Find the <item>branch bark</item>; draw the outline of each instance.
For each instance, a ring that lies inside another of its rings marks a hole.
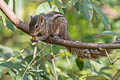
[[[55,40],[53,37],[51,37],[47,40],[45,40],[43,41],[47,43],[48,42],[52,44],[55,44],[67,47],[75,48],[79,48],[94,49],[102,48],[105,49],[120,49],[120,44],[111,43],[107,44],[101,43],[85,43],[79,42],[71,41],[60,39]],[[14,13],[8,6],[4,1],[5,0],[0,0],[0,10],[1,8],[2,12],[4,12],[4,13],[16,27],[21,30],[30,35],[29,32],[29,26],[28,25],[23,23]]]
[[[49,38],[51,42],[49,43],[54,44],[55,44],[67,47],[77,48],[86,49],[100,49],[98,48],[107,49],[120,49],[120,44],[116,43],[111,43],[107,44],[103,43],[88,43],[78,42],[66,40],[61,39],[57,39],[55,42],[53,37],[51,37]]]

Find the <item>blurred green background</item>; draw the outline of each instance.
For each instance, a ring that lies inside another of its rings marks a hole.
[[[78,57],[67,52],[65,48],[60,46],[54,45],[50,45],[40,54],[34,59],[33,60],[33,55],[35,47],[36,46],[38,47],[37,53],[47,44],[43,43],[40,43],[36,45],[32,45],[31,40],[30,42],[31,37],[20,30],[17,29],[7,18],[1,10],[0,13],[0,79],[3,80],[22,80],[20,79],[29,80],[109,80],[113,77],[120,67],[120,63],[118,60],[115,64],[111,65],[109,61],[106,57],[99,57],[101,58],[91,60],[78,58]],[[72,39],[76,41],[86,42],[97,43],[107,43],[114,42],[115,40],[115,36],[119,37],[120,21],[120,7],[119,0],[5,0],[5,1],[9,6],[21,20],[27,24],[29,24],[30,20],[30,16],[33,16],[42,13],[46,13],[54,10],[57,11],[62,12],[66,17],[68,21],[68,25],[69,33]],[[120,51],[118,50],[114,50],[110,56],[114,61],[118,56],[120,56]],[[118,73],[114,80],[120,80],[120,73]],[[33,65],[28,63],[32,60]],[[104,35],[101,33],[105,32],[105,33],[109,35]],[[93,2],[97,6],[95,7],[93,6]],[[107,29],[110,25],[111,30]],[[52,61],[53,59],[55,62],[55,66]],[[52,57],[55,56],[54,58]]]

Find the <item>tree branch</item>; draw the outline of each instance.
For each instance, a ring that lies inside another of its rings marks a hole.
[[[9,19],[18,29],[20,29],[26,33],[29,34],[29,26],[23,23],[14,13],[4,1],[5,0],[0,0],[0,8],[2,11]]]
[[[57,39],[55,42],[53,37],[50,37],[49,40],[51,44],[61,45],[62,46],[75,48],[88,49],[100,49],[98,48],[107,49],[120,49],[120,44],[114,43],[104,44],[106,43],[88,43],[78,42],[66,40],[61,39]],[[46,42],[45,40],[44,42]]]
[[[94,49],[92,48],[96,49],[100,48],[107,49],[120,49],[120,44],[111,43],[107,44],[99,43],[85,43],[79,42],[71,41],[60,39],[55,40],[53,37],[51,37],[47,40],[45,40],[43,41],[47,43],[48,42],[52,44],[55,44],[67,47],[80,48],[89,48]],[[0,10],[1,8],[2,12],[4,12],[4,13],[16,27],[21,30],[30,35],[29,32],[29,26],[23,23],[13,12],[4,1],[5,0],[0,0]]]

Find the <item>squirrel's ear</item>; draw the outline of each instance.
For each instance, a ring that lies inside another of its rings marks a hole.
[[[39,16],[39,18],[38,18],[41,23],[45,22],[44,21],[44,16]]]
[[[30,23],[33,24],[35,23],[34,17],[32,16],[31,15],[31,19]]]
[[[33,17],[34,16],[31,16],[31,20]]]

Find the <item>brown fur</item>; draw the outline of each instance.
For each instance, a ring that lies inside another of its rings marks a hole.
[[[58,36],[60,38],[67,40],[73,40],[69,37],[68,32],[67,20],[63,14],[53,11],[51,12],[41,16],[38,16],[38,15],[31,18],[31,21],[29,27],[30,25],[30,31],[31,35],[35,36],[39,36],[40,37],[40,41],[41,40],[45,39],[52,35],[53,36]],[[68,47],[67,49],[72,53],[81,57],[86,58],[98,58],[100,56],[106,56],[106,54],[104,50],[94,49],[86,49],[70,48]],[[106,50],[109,52],[111,52],[111,50]],[[36,28],[36,24],[38,27],[39,28]]]

